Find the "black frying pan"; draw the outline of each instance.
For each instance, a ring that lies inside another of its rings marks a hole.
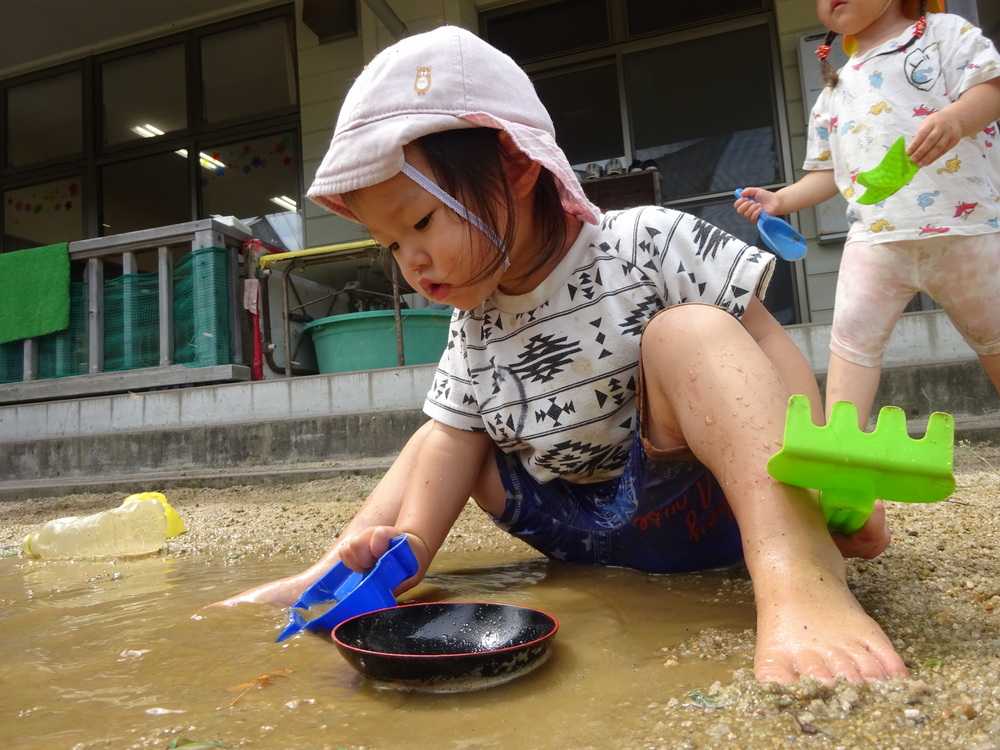
[[[466,602],[440,602],[403,605],[359,615],[336,626],[332,632],[333,639],[345,659],[362,674],[381,683],[400,688],[446,692],[476,689],[497,685],[526,674],[541,665],[550,654],[551,643],[558,629],[558,623],[554,617],[538,610],[509,604]]]

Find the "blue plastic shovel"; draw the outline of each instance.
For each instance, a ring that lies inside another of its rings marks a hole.
[[[338,563],[306,590],[289,610],[289,623],[275,641],[280,642],[304,629],[329,631],[342,622],[360,614],[395,606],[396,601],[392,591],[404,581],[416,574],[419,566],[405,535],[394,537],[389,549],[377,562],[372,570],[364,574],[354,572],[342,563]],[[311,620],[306,620],[300,611],[315,605],[336,600],[335,606]]]
[[[806,255],[807,245],[804,237],[785,221],[779,218],[770,216],[766,211],[761,210],[757,223],[758,231],[765,244],[780,257],[789,261],[801,259]],[[738,189],[733,192],[737,198],[742,197],[742,189]]]

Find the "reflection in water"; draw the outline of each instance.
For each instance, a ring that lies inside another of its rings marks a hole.
[[[306,632],[280,644],[273,642],[286,620],[284,611],[264,605],[208,610],[203,606],[257,582],[300,571],[306,561],[206,565],[201,559],[153,557],[131,561],[35,562],[14,558],[0,560],[0,642],[6,660],[0,681],[0,734],[18,748],[164,748],[177,738],[258,748],[414,748],[416,738],[434,738],[433,747],[572,747],[592,744],[595,737],[628,739],[629,716],[643,713],[652,697],[663,702],[727,677],[744,663],[705,661],[664,669],[662,652],[708,627],[743,630],[754,625],[748,588],[733,601],[732,588],[721,585],[734,572],[686,576],[651,576],[623,570],[570,566],[539,559],[510,563],[475,554],[440,555],[426,581],[405,596],[406,601],[461,600],[498,601],[532,607],[551,613],[561,622],[551,658],[538,670],[504,685],[486,690],[442,695],[381,690],[367,682],[342,659],[328,637]]]

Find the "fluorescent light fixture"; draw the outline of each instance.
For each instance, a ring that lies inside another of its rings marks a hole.
[[[166,134],[161,129],[151,124],[147,123],[146,124],[134,126],[130,129],[137,134],[145,138],[150,138]],[[219,169],[224,169],[226,165],[222,162],[202,152],[199,153],[201,167],[213,172]],[[181,149],[174,152],[185,158],[189,157],[187,149]]]
[[[135,133],[145,138],[149,138],[164,135],[164,131],[153,125],[146,123],[147,124],[134,126],[130,129]]]
[[[282,195],[280,196],[273,197],[269,200],[288,211],[297,211],[297,205],[295,201],[287,196]]]
[[[200,165],[204,168],[213,172],[221,168],[223,169],[227,166],[222,162],[200,151],[199,156]],[[188,151],[185,149],[180,149],[174,152],[184,158],[188,158]]]
[[[220,168],[225,168],[226,165],[222,162],[202,152],[199,153],[201,166],[209,170],[213,171]]]

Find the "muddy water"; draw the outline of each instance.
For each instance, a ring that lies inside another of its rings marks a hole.
[[[546,610],[561,622],[551,658],[537,670],[504,685],[466,693],[432,694],[387,690],[368,683],[343,660],[330,640],[307,632],[278,645],[273,641],[286,622],[284,611],[266,606],[202,608],[249,585],[300,570],[303,564],[207,564],[196,556],[109,562],[30,562],[17,558],[0,559],[0,645],[5,660],[0,675],[0,736],[19,749],[166,748],[178,739],[248,748],[541,748],[629,746],[628,718],[647,709],[652,684],[662,685],[664,700],[727,678],[740,663],[705,661],[666,668],[663,652],[708,627],[742,629],[753,627],[752,602],[725,579],[737,572],[661,578],[624,571],[565,566],[540,560],[509,562],[480,555],[440,555],[427,582],[406,595],[406,600],[474,600],[507,602]]]

